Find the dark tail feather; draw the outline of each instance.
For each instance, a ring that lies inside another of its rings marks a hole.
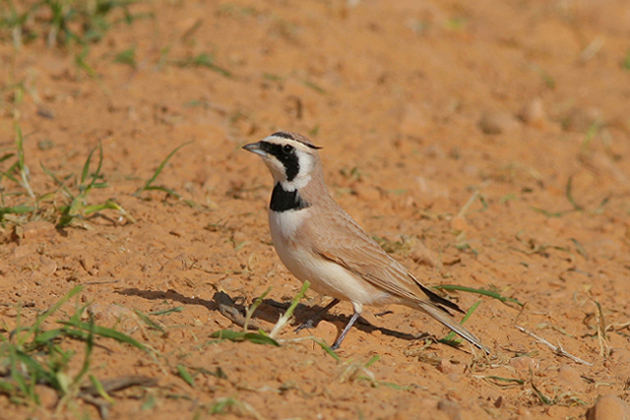
[[[467,313],[464,311],[457,305],[451,301],[444,298],[440,296],[425,286],[421,283],[414,277],[410,275],[410,276],[414,281],[427,296],[431,301],[435,303],[449,308],[464,314]],[[439,308],[448,313],[450,313],[444,308]]]
[[[441,308],[428,301],[418,301],[419,308],[428,314],[442,324],[453,331],[472,344],[489,354],[490,352],[475,335],[468,330],[456,321]]]

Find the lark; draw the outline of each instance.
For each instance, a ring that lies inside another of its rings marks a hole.
[[[325,184],[322,164],[317,147],[303,135],[287,132],[277,132],[258,142],[247,144],[243,148],[260,156],[272,174],[275,183],[269,207],[269,224],[274,246],[281,261],[292,274],[302,282],[309,281],[314,291],[334,299],[310,321],[317,320],[333,307],[342,301],[350,301],[355,312],[331,348],[337,349],[362,313],[365,305],[380,306],[390,304],[400,304],[426,313],[477,347],[487,350],[476,336],[453,319],[449,310],[463,312],[456,304],[440,296],[421,283],[417,278],[380,247],[334,200]],[[307,322],[303,326],[312,326],[312,322]]]

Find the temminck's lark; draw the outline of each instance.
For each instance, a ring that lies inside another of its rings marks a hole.
[[[312,289],[319,293],[333,297],[333,301],[314,317],[318,318],[341,301],[351,301],[355,313],[331,348],[338,348],[366,305],[400,304],[423,311],[476,346],[487,351],[479,339],[451,317],[448,309],[463,312],[456,304],[438,295],[425,286],[404,267],[385,252],[334,200],[325,185],[322,164],[316,146],[302,135],[286,132],[277,132],[258,142],[245,145],[244,149],[261,156],[271,173],[275,183],[269,209],[269,221],[271,234],[275,248],[281,260],[291,273],[301,281],[309,281]]]

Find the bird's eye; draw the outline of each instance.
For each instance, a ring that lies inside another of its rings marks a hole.
[[[285,154],[289,154],[294,151],[294,147],[288,144],[285,144],[282,149]]]

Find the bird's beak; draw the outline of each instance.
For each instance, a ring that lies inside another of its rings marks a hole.
[[[260,142],[254,142],[256,143],[251,143],[243,146],[242,148],[248,151],[264,157],[268,154],[261,148]]]

